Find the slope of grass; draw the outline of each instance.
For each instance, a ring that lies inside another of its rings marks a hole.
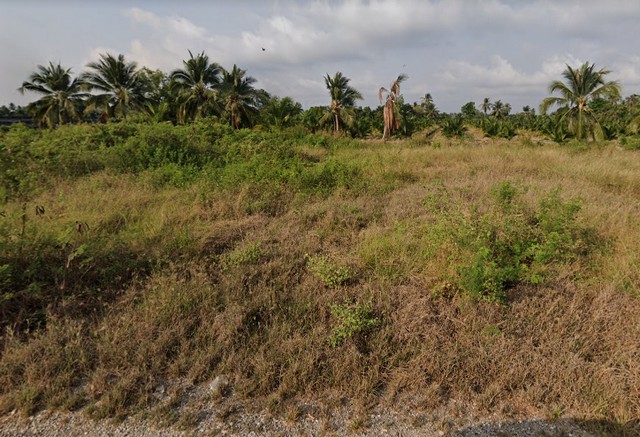
[[[0,362],[0,399],[3,412],[16,408],[28,413],[47,407],[74,409],[84,407],[95,417],[118,417],[155,408],[157,387],[175,379],[199,385],[221,374],[228,375],[237,394],[282,414],[299,399],[314,399],[337,405],[344,397],[366,409],[377,404],[400,405],[407,399],[424,411],[457,399],[476,404],[481,411],[515,417],[535,414],[609,420],[623,425],[640,416],[640,324],[640,257],[640,163],[637,152],[623,150],[613,143],[578,151],[524,140],[445,139],[438,149],[407,142],[364,142],[288,133],[231,132],[219,126],[202,124],[190,127],[107,125],[83,138],[77,126],[50,132],[10,131],[1,138],[8,184],[0,225],[0,311],[3,329]],[[78,138],[66,151],[52,147],[48,158],[36,153],[45,136],[49,141]],[[82,171],[57,172],[58,162],[85,162],[90,155],[93,163]],[[21,170],[26,165],[39,171],[37,178]]]

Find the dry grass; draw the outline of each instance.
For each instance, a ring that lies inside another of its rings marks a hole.
[[[44,225],[33,220],[30,232],[62,234],[74,219],[88,223],[91,237],[124,241],[135,256],[155,260],[144,275],[133,275],[97,313],[50,310],[46,328],[27,337],[6,335],[0,363],[0,393],[4,410],[19,408],[28,414],[42,407],[76,408],[85,404],[96,417],[128,415],[158,405],[152,393],[165,381],[182,379],[196,385],[221,374],[230,376],[235,393],[293,421],[301,414],[295,399],[316,399],[335,406],[345,397],[363,411],[377,404],[402,405],[408,399],[424,412],[460,399],[476,406],[482,415],[498,412],[508,417],[562,416],[624,424],[640,417],[640,274],[640,218],[640,164],[637,153],[620,151],[614,144],[578,153],[554,145],[524,146],[518,140],[489,142],[471,138],[458,143],[449,140],[442,148],[420,147],[407,143],[359,143],[332,151],[331,158],[362,167],[365,186],[357,189],[336,188],[329,197],[297,197],[296,193],[278,197],[276,213],[253,213],[243,206],[250,187],[232,192],[207,191],[204,183],[184,189],[155,189],[131,177],[100,174],[62,185],[35,200],[49,211]],[[579,259],[554,266],[553,275],[540,285],[515,284],[504,305],[469,298],[454,281],[469,255],[451,239],[445,212],[455,210],[464,221],[489,210],[491,189],[505,180],[522,189],[522,201],[529,206],[560,186],[562,199],[581,198],[579,225],[594,229],[600,245]],[[335,305],[370,305],[379,324],[350,336],[341,346],[332,346],[330,340],[338,321],[330,309]],[[335,268],[349,267],[350,279],[330,286],[310,268],[305,255],[327,257]],[[8,217],[18,217],[19,205],[12,205]],[[319,161],[328,157],[309,149]],[[354,419],[354,430],[365,425]]]

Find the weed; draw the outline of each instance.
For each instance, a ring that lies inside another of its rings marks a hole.
[[[307,255],[305,257],[308,269],[322,281],[327,287],[334,288],[338,287],[353,279],[354,273],[351,267],[347,266],[337,265],[327,256],[321,255]]]
[[[482,334],[487,337],[492,337],[497,336],[502,334],[502,330],[496,326],[490,325],[486,325],[482,330]]]
[[[363,417],[357,417],[350,421],[349,428],[352,432],[359,432],[363,430],[366,427],[367,423],[367,419]]]
[[[326,196],[333,192],[336,188],[351,189],[355,190],[361,189],[362,181],[362,172],[359,166],[341,162],[335,159],[329,159],[312,167],[305,168],[301,173],[298,180],[298,187],[304,192]]]
[[[242,265],[255,265],[263,254],[262,246],[260,242],[250,242],[240,246],[224,255],[222,261],[223,269],[228,269]]]
[[[342,345],[346,340],[351,338],[357,334],[365,334],[380,324],[380,320],[374,316],[371,306],[368,304],[343,305],[337,304],[331,306],[331,313],[336,322],[330,338],[330,344],[334,347]]]

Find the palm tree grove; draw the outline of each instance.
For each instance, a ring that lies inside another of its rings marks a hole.
[[[271,94],[251,72],[238,65],[221,65],[205,53],[188,51],[175,71],[152,70],[121,54],[101,53],[77,72],[56,61],[40,65],[15,88],[33,100],[26,106],[1,106],[0,110],[0,435],[153,435],[447,435],[634,436],[640,428],[640,95],[626,95],[610,70],[589,62],[568,66],[544,91],[547,97],[519,109],[497,94],[464,103],[456,113],[440,111],[434,90],[421,90],[415,103],[403,99],[413,80],[403,72],[379,89],[355,89],[352,72],[331,71],[316,79],[325,104],[306,108],[292,97]],[[359,105],[369,95],[377,95],[378,107]]]

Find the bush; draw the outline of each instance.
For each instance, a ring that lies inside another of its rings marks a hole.
[[[353,272],[351,268],[347,266],[340,266],[336,265],[326,256],[317,255],[313,256],[306,255],[307,267],[314,274],[328,287],[335,288],[340,286],[353,278]]]
[[[334,326],[330,340],[330,344],[334,347],[340,346],[348,339],[358,334],[365,334],[380,324],[380,320],[374,316],[373,312],[369,304],[365,305],[356,304],[351,306],[343,305],[331,305],[331,313],[336,321],[336,325]]]
[[[122,170],[135,172],[151,168],[156,168],[171,164],[182,166],[194,166],[200,168],[211,159],[213,150],[210,149],[210,145],[204,144],[201,140],[199,132],[191,130],[187,127],[175,127],[168,123],[161,123],[149,125],[140,125],[138,133],[126,139],[124,143],[113,148],[113,152],[117,158],[117,166]]]
[[[538,284],[551,277],[558,266],[575,261],[579,257],[588,253],[595,245],[595,238],[592,230],[582,225],[579,220],[580,202],[576,199],[565,201],[561,198],[559,189],[542,198],[536,208],[530,208],[519,200],[520,190],[508,182],[503,182],[492,190],[494,202],[488,212],[478,218],[476,222],[458,231],[458,240],[471,250],[470,262],[459,267],[459,287],[472,296],[492,301],[506,302],[508,290],[520,283]]]
[[[517,130],[515,125],[509,121],[503,121],[498,119],[494,117],[486,117],[481,120],[480,125],[484,132],[486,137],[499,137],[509,139],[513,138],[516,134]]]

